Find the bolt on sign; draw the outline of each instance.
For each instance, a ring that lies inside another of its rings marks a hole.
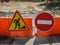
[[[13,17],[9,27],[8,30],[27,30],[28,28],[27,24],[26,24],[21,15],[18,11],[16,11]]]

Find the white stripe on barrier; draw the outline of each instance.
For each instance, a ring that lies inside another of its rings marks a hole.
[[[52,21],[50,20],[37,20],[37,24],[46,24],[51,25],[52,23]]]

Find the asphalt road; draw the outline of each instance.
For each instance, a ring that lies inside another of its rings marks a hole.
[[[13,39],[7,38],[3,38],[1,39],[0,37],[0,45],[6,44],[9,45],[60,45],[60,36],[56,36],[44,37],[36,37],[36,36],[32,38],[17,38]]]

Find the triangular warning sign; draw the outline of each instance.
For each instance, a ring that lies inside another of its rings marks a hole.
[[[8,26],[8,30],[28,30],[28,26],[27,25],[23,19],[21,15],[18,11],[16,11],[13,17],[9,27]]]

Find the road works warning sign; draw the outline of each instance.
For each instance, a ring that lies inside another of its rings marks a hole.
[[[9,27],[8,30],[27,30],[28,28],[27,24],[26,24],[21,15],[18,11],[16,11],[13,17]]]

